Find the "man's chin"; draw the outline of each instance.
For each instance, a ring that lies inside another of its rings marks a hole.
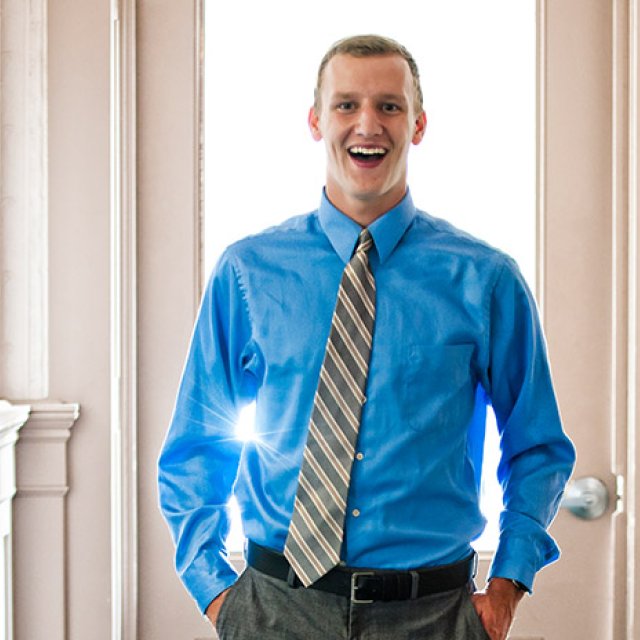
[[[393,206],[403,198],[406,191],[406,185],[399,186],[395,185],[389,188],[377,186],[363,187],[359,189],[354,189],[352,193],[352,198],[364,204],[369,204],[392,203],[389,208]]]

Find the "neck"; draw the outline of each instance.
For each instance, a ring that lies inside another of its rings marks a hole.
[[[406,193],[406,189],[400,194],[395,193],[382,196],[371,200],[351,198],[341,192],[333,193],[327,187],[326,195],[330,202],[339,210],[347,216],[363,227],[367,227],[397,205],[404,197]]]

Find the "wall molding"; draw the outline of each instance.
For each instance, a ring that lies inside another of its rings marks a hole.
[[[62,403],[32,404],[28,420],[21,430],[16,450],[16,480],[17,492],[14,501],[14,587],[15,637],[33,640],[67,640],[66,568],[67,564],[67,535],[65,501],[69,490],[67,448],[72,429],[79,415],[79,405]]]
[[[546,321],[545,313],[546,309],[545,287],[546,283],[546,231],[547,209],[546,186],[546,160],[545,149],[547,133],[546,104],[547,48],[547,0],[537,0],[536,9],[536,125],[537,132],[536,143],[536,285],[535,296],[539,306],[541,317]]]
[[[111,590],[111,640],[133,640],[137,637],[138,609],[137,403],[137,209],[136,164],[137,160],[136,135],[136,0],[112,0],[111,7],[111,307]]]
[[[627,284],[627,321],[626,343],[627,347],[626,370],[627,391],[626,402],[626,430],[627,434],[626,463],[627,553],[625,565],[627,569],[626,628],[626,639],[631,640],[637,638],[640,631],[640,621],[638,609],[640,605],[640,583],[637,576],[640,569],[640,546],[638,542],[639,529],[638,520],[640,513],[640,473],[637,468],[640,461],[640,447],[638,441],[638,430],[640,426],[640,395],[638,390],[640,363],[640,258],[638,251],[640,243],[639,215],[640,189],[640,83],[638,77],[640,66],[640,0],[628,0],[628,19],[627,112],[628,116],[627,139],[627,157],[628,177],[627,188],[628,206],[626,219],[627,229],[626,251],[627,259],[626,270]]]
[[[29,419],[20,433],[17,462],[17,497],[49,496],[64,498],[69,491],[66,448],[73,426],[79,415],[79,405],[60,403],[31,404]]]
[[[46,398],[48,391],[48,210],[47,93],[47,0],[0,0],[0,43],[2,51],[0,74],[0,290],[0,394],[8,398]]]
[[[640,427],[640,396],[638,392],[640,329],[640,275],[638,205],[640,198],[640,86],[638,75],[640,64],[640,0],[613,0],[612,141],[612,254],[614,259],[612,274],[612,324],[613,328],[611,393],[613,400],[611,420],[616,426],[612,450],[612,470],[616,474],[618,492],[615,519],[615,538],[611,554],[615,577],[612,601],[621,604],[613,609],[611,637],[622,640],[636,640],[640,627],[640,585],[637,578],[640,567],[640,547],[638,543],[638,515],[640,511],[639,475],[640,451],[637,434]]]

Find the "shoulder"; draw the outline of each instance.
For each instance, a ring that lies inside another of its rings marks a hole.
[[[235,281],[242,286],[253,278],[260,278],[266,274],[274,274],[280,269],[286,269],[299,263],[306,253],[313,250],[322,242],[316,210],[309,213],[288,218],[283,222],[247,236],[232,243],[220,254],[210,275],[210,279],[219,279],[230,282]]]
[[[485,263],[492,266],[499,271],[505,268],[518,270],[517,266],[512,258],[503,251],[483,240],[457,227],[448,221],[431,215],[418,209],[413,228],[413,237],[425,251],[445,254],[462,259],[468,259],[478,263]]]
[[[316,210],[308,213],[291,217],[278,224],[264,229],[256,233],[245,237],[228,246],[222,256],[232,261],[240,260],[253,255],[277,250],[298,245],[313,238],[317,233],[318,227]]]

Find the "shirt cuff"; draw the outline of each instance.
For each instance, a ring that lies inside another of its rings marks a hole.
[[[187,590],[195,601],[201,613],[204,615],[209,604],[219,595],[225,590],[237,582],[238,576],[231,566],[228,565],[213,574],[210,572],[197,572],[193,570],[188,571],[180,576]]]
[[[546,541],[536,541],[530,537],[524,538],[517,536],[504,537],[500,542],[496,551],[489,573],[488,579],[499,577],[517,581],[523,585],[529,593],[533,593],[533,585],[536,573],[544,566],[558,559],[560,550],[550,536],[546,535]]]

